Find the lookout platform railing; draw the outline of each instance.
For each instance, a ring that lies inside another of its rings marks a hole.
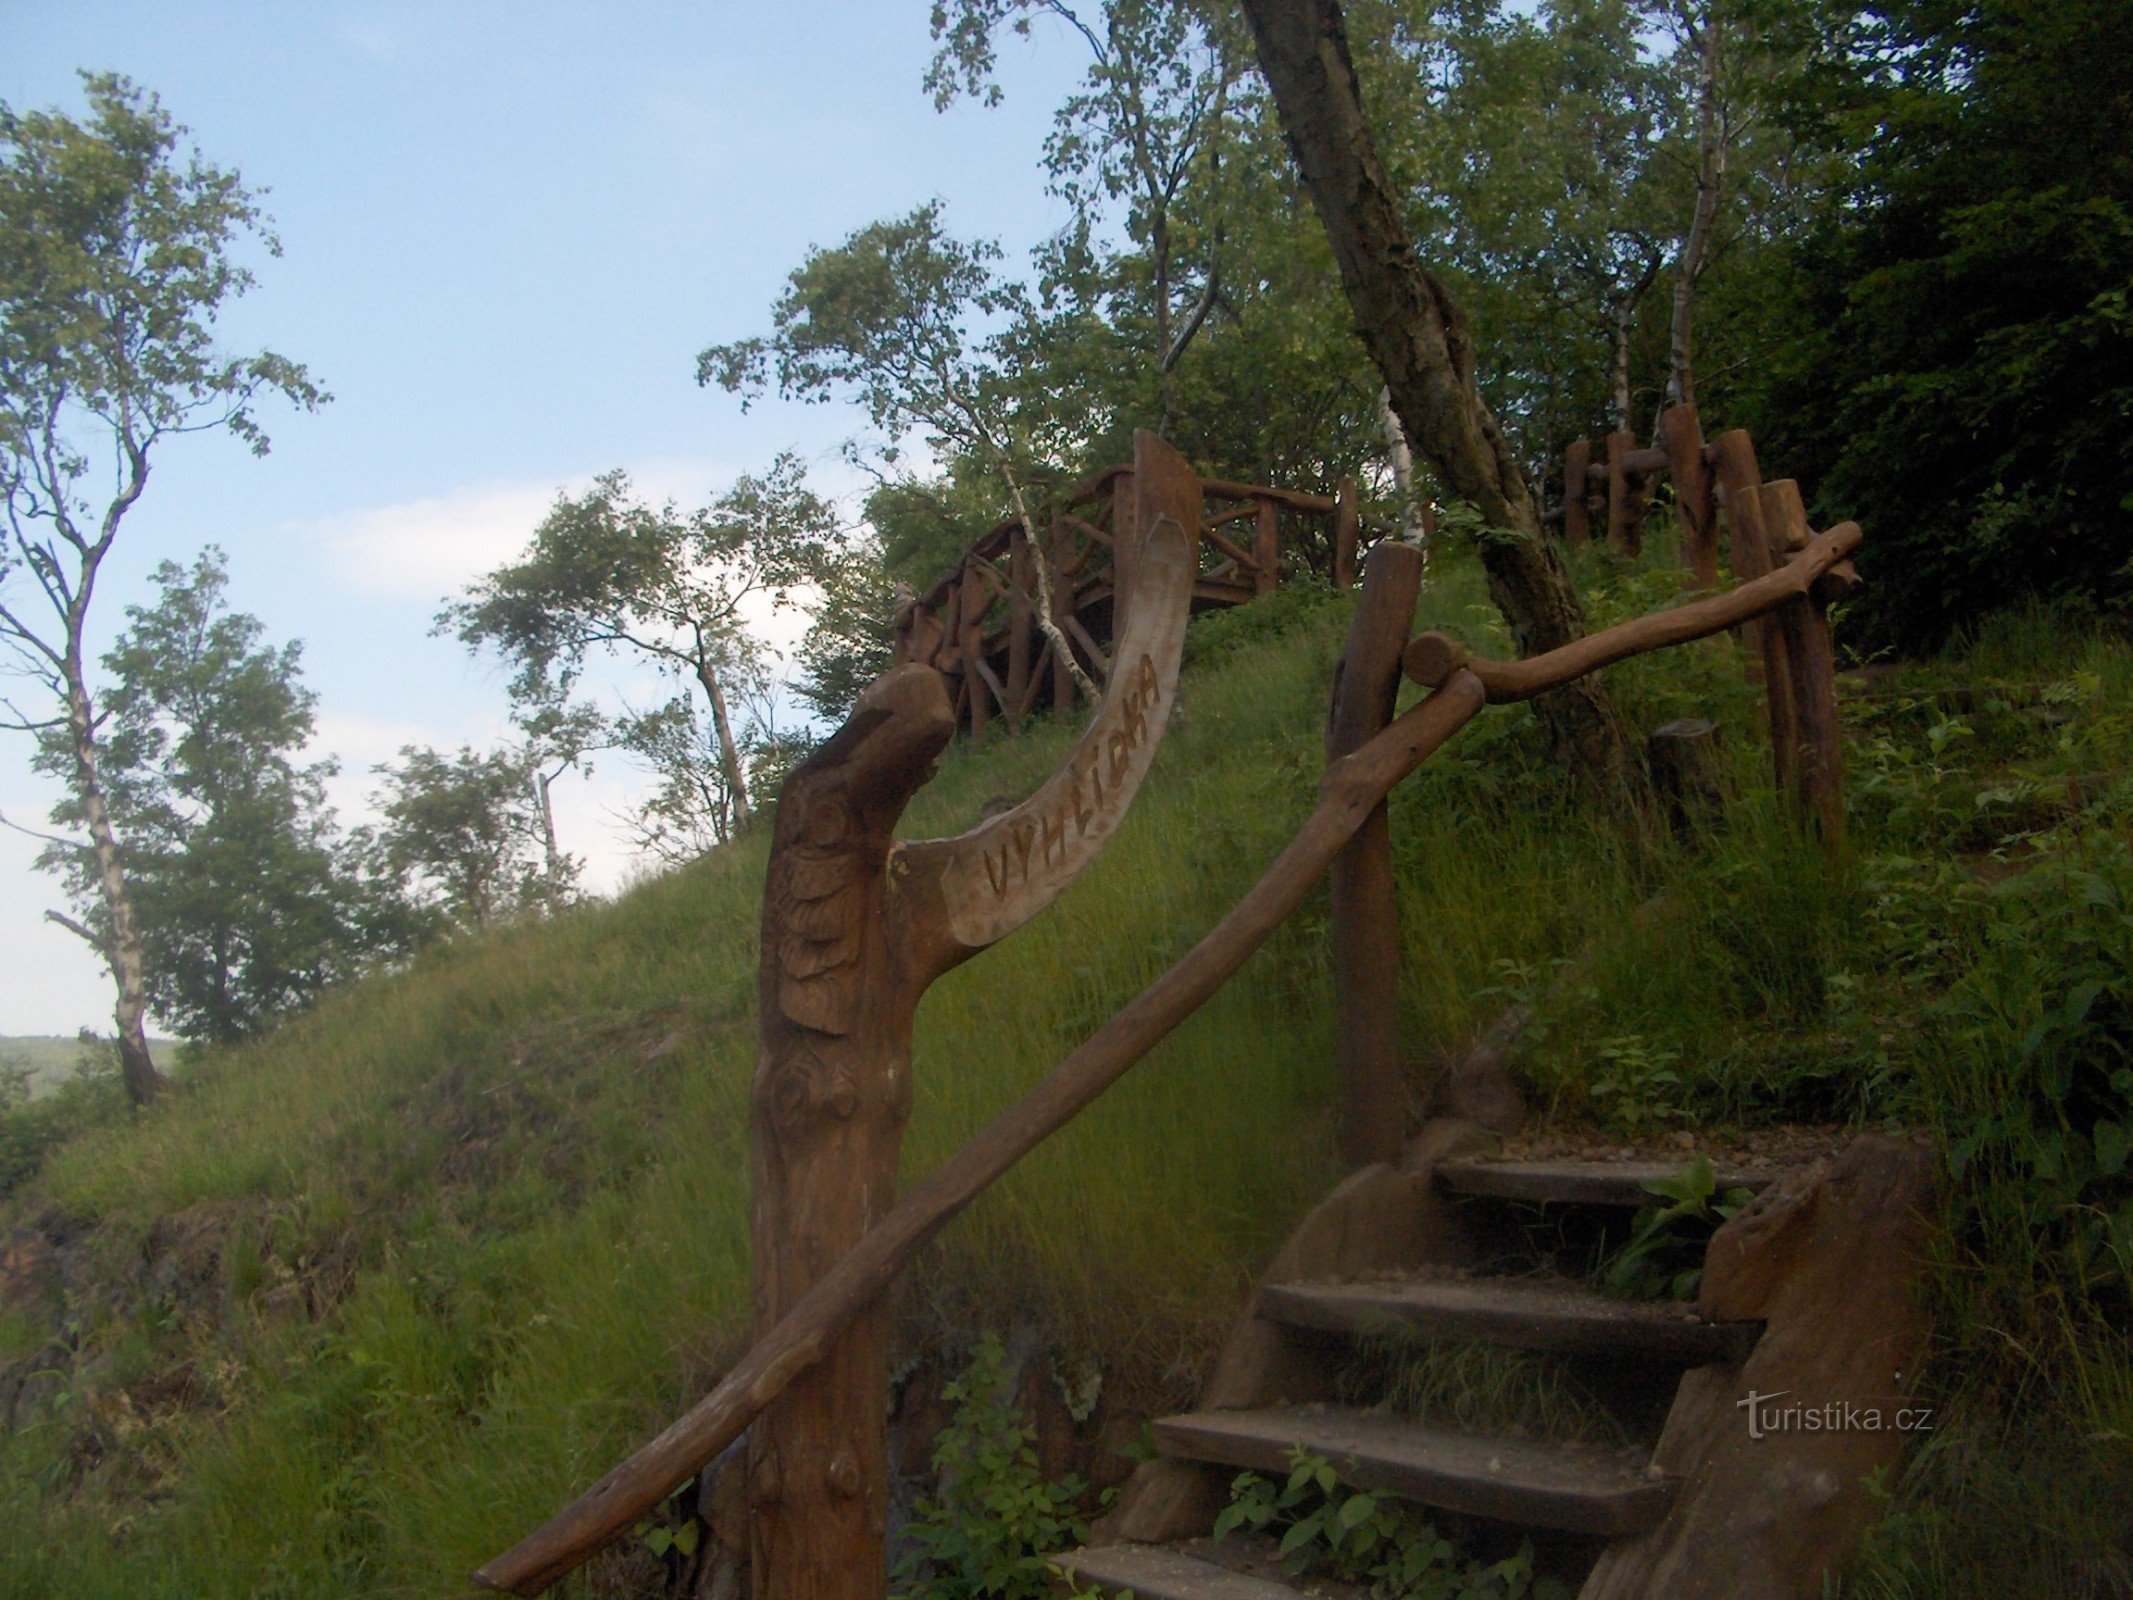
[[[952,840],[895,842],[892,826],[960,722],[944,672],[921,660],[900,663],[864,694],[850,722],[788,779],[778,807],[765,895],[759,1060],[753,1098],[755,1340],[709,1395],[475,1577],[492,1588],[534,1596],[624,1533],[748,1431],[752,1586],[762,1600],[881,1600],[887,1491],[885,1292],[921,1247],[995,1181],[1102,1094],[1231,978],[1330,870],[1339,1014],[1341,1149],[1358,1166],[1397,1153],[1408,1108],[1395,1027],[1400,945],[1386,804],[1390,791],[1488,705],[1526,700],[1629,657],[1735,629],[1756,628],[1771,700],[1830,710],[1790,724],[1796,744],[1778,756],[1803,823],[1835,846],[1841,810],[1826,606],[1849,585],[1858,525],[1810,530],[1795,485],[1761,483],[1745,433],[1698,452],[1732,532],[1736,585],[1519,661],[1486,661],[1440,633],[1411,637],[1423,559],[1415,546],[1386,540],[1372,548],[1337,677],[1317,806],[1260,878],[1192,949],[934,1171],[896,1198],[898,1148],[910,1101],[911,1017],[927,984],[1043,910],[1103,848],[1146,773],[1173,701],[1185,621],[1204,578],[1200,552],[1206,486],[1154,435],[1138,435],[1130,489],[1115,482],[1112,548],[1127,552],[1116,594],[1126,602],[1103,701],[1069,759],[1023,804]],[[1429,692],[1395,716],[1403,675]]]
[[[1116,553],[1122,541],[1131,550],[1132,465],[1107,468],[1070,489],[1032,536],[1017,517],[1004,520],[968,547],[954,569],[900,607],[895,622],[893,660],[927,664],[946,675],[958,724],[975,736],[997,718],[1017,730],[1024,719],[1045,710],[1067,715],[1081,697],[1063,648],[1087,680],[1100,686],[1109,675],[1121,575]],[[1202,500],[1191,602],[1194,611],[1249,603],[1309,570],[1342,589],[1353,585],[1364,532],[1355,481],[1343,478],[1333,495],[1216,479],[1199,479]],[[1045,588],[1051,598],[1050,629],[1043,627],[1039,609]],[[1040,562],[1049,584],[1038,583]]]

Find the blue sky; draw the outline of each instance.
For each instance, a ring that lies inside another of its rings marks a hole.
[[[159,559],[187,561],[209,541],[228,551],[234,604],[262,618],[272,639],[303,639],[307,680],[321,697],[319,752],[340,758],[343,818],[358,813],[370,766],[410,743],[490,742],[505,729],[501,673],[427,631],[440,602],[518,548],[558,489],[620,465],[656,494],[694,502],[789,446],[815,463],[824,487],[857,488],[835,447],[861,425],[851,408],[738,403],[694,384],[696,350],[765,327],[769,303],[806,248],[938,196],[955,232],[999,238],[1013,259],[1064,220],[1037,167],[1051,112],[1082,64],[1070,39],[1047,33],[1003,48],[1004,106],[935,112],[919,83],[931,51],[924,0],[895,4],[157,4],[0,0],[0,101],[80,110],[75,68],[117,69],[157,92],[207,156],[263,188],[285,254],[257,262],[260,286],[223,321],[232,348],[270,347],[306,363],[336,399],[316,414],[269,413],[270,456],[208,438],[166,445],[99,600],[105,640]],[[0,832],[0,1034],[109,1027],[109,980],[81,945],[40,918],[57,886],[29,870],[34,844]],[[558,799],[565,846],[590,858],[593,885],[610,888],[635,869],[613,817],[634,790],[633,776],[612,761]],[[0,812],[38,822],[51,796],[28,772],[25,740],[0,735]]]

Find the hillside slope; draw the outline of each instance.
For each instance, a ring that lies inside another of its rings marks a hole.
[[[162,1107],[66,1144],[0,1215],[0,1596],[437,1596],[667,1418],[740,1349],[746,1321],[746,1087],[752,1059],[759,837],[602,905],[450,947],[341,995],[261,1045],[208,1059]],[[1887,678],[1852,703],[1856,857],[1826,875],[1766,802],[1752,703],[1723,639],[1618,669],[1617,689],[1644,724],[1699,710],[1725,725],[1735,793],[1704,845],[1631,844],[1566,807],[1518,709],[1488,714],[1395,799],[1414,1061],[1457,1047],[1517,993],[1542,1000],[1523,1058],[1544,1115],[1602,1129],[1781,1120],[1929,1126],[1964,1144],[1938,1305],[1947,1355],[1932,1380],[1955,1422],[1893,1498],[1888,1536],[1857,1577],[1860,1593],[1939,1593],[1962,1576],[1953,1529],[2005,1528],[2007,1574],[2033,1572],[2040,1542],[2105,1562],[2132,1474],[2133,1378],[2113,1334],[2133,1259],[2118,1071],[2133,991],[2126,943],[2128,664],[2119,645],[2046,617],[1984,642],[1966,664]],[[1335,1175],[1328,1110],[1331,1021],[1321,894],[1200,1017],[949,1231],[900,1291],[899,1336],[913,1357],[965,1349],[981,1329],[1025,1328],[1068,1370],[1100,1375],[1099,1422],[1114,1429],[1190,1394],[1202,1359],[1275,1241]],[[1195,624],[1177,720],[1141,799],[1107,856],[1051,913],[938,985],[920,1012],[907,1173],[922,1172],[1081,1039],[1227,909],[1310,807],[1344,602],[1298,593]],[[1071,730],[955,749],[905,831],[950,833],[1050,770]],[[1674,578],[1596,562],[1596,605],[1613,615],[1662,602]],[[1426,620],[1493,642],[1471,573],[1454,573],[1425,601]],[[2079,1378],[2016,1438],[2010,1396],[2041,1375]],[[644,1592],[641,1552],[580,1581],[586,1592]],[[1550,964],[1589,948],[1596,959],[1567,985]],[[2035,1448],[2060,1452],[2045,1478],[2019,1468]],[[2057,1136],[2059,1179],[2038,1165]]]

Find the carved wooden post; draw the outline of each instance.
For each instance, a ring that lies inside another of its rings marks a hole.
[[[1278,585],[1280,556],[1278,510],[1272,498],[1261,496],[1255,503],[1255,526],[1254,559],[1256,566],[1254,586],[1256,596],[1269,593]]]
[[[1772,571],[1773,563],[1763,524],[1759,493],[1761,481],[1750,438],[1745,430],[1731,430],[1714,442],[1717,495],[1730,523],[1732,560],[1736,581],[1750,581]],[[1757,619],[1742,628],[1752,660],[1760,660],[1765,688],[1776,778],[1780,794],[1794,794],[1798,726],[1793,700],[1793,681],[1783,635],[1771,619]]]
[[[1354,478],[1343,477],[1338,484],[1332,527],[1333,582],[1337,588],[1346,589],[1355,584],[1360,531],[1357,487]]]
[[[1618,430],[1608,437],[1608,538],[1611,546],[1625,556],[1635,557],[1641,553],[1642,537],[1641,499],[1624,459],[1637,448],[1634,431]]]
[[[1841,728],[1836,700],[1834,652],[1825,605],[1812,593],[1779,609],[1772,617],[1785,642],[1796,725],[1795,774],[1798,806],[1832,848],[1842,844],[1844,820]],[[1762,485],[1757,495],[1765,529],[1775,554],[1803,548],[1812,534],[1797,481],[1789,479]]]
[[[1586,499],[1590,488],[1591,445],[1589,441],[1579,438],[1566,449],[1563,500],[1563,524],[1566,543],[1571,550],[1584,547],[1589,539],[1589,518]]]
[[[911,1024],[920,997],[935,978],[1039,913],[1099,854],[1137,791],[1168,721],[1190,603],[1201,489],[1181,458],[1151,434],[1137,436],[1135,590],[1104,702],[1066,763],[1025,803],[958,838],[898,845],[891,830],[953,733],[956,723],[942,675],[918,663],[895,667],[866,691],[846,726],[789,776],[780,796],[764,899],[760,985],[761,1043],[752,1094],[756,1335],[766,1333],[895,1203],[900,1141],[911,1105]],[[881,1600],[887,1491],[884,1312],[863,1312],[831,1350],[766,1408],[749,1436],[752,1592],[762,1600]]]
[[[1714,590],[1719,584],[1716,521],[1698,416],[1692,404],[1669,407],[1660,417],[1659,431],[1675,486],[1677,513],[1682,533],[1682,561],[1691,571],[1695,587]]]
[[[1357,1167],[1395,1159],[1404,1145],[1407,1099],[1399,1055],[1398,1019],[1400,936],[1387,806],[1380,801],[1332,865],[1330,878],[1332,959],[1339,1032],[1339,1124],[1342,1156]],[[1411,630],[1423,571],[1423,554],[1411,545],[1387,539],[1371,549],[1350,634],[1336,674],[1327,743],[1329,762],[1358,749],[1392,720],[1401,673],[1401,654]]]

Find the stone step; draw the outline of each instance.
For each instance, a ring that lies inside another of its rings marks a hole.
[[[1642,1356],[1692,1367],[1743,1359],[1761,1334],[1759,1322],[1714,1322],[1700,1317],[1688,1303],[1615,1299],[1568,1280],[1502,1277],[1425,1279],[1361,1283],[1305,1283],[1262,1286],[1258,1299],[1258,1315],[1285,1325],[1353,1336],[1407,1332],[1534,1350]]]
[[[1057,1562],[1079,1583],[1113,1595],[1128,1592],[1145,1600],[1293,1600],[1303,1592],[1285,1584],[1223,1567],[1162,1545],[1125,1544],[1079,1550]]]
[[[1665,1202],[1643,1186],[1649,1181],[1678,1174],[1686,1162],[1669,1160],[1611,1161],[1559,1159],[1537,1160],[1499,1160],[1467,1158],[1437,1163],[1434,1170],[1438,1185],[1456,1194],[1524,1202],[1636,1208]],[[1737,1187],[1757,1193],[1775,1180],[1772,1173],[1719,1168],[1714,1174],[1720,1192]]]
[[[1315,1405],[1266,1410],[1202,1412],[1160,1420],[1153,1427],[1154,1444],[1165,1456],[1262,1471],[1276,1478],[1287,1474],[1292,1446],[1325,1459],[1351,1487],[1387,1492],[1421,1504],[1525,1526],[1618,1537],[1645,1530],[1662,1516],[1675,1491],[1674,1482],[1648,1473],[1641,1453],[1595,1446],[1487,1437],[1427,1428],[1387,1414]]]

